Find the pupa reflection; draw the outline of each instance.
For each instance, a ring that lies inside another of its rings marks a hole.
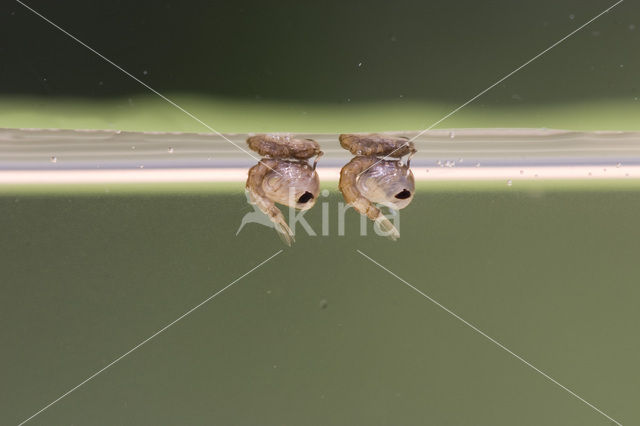
[[[408,138],[374,134],[363,135],[351,134],[344,134],[340,136],[341,146],[356,155],[351,161],[341,169],[339,187],[346,202],[353,206],[355,210],[373,220],[388,237],[395,241],[399,236],[399,232],[395,227],[376,205],[384,205],[397,211],[409,205],[413,198],[415,191],[415,183],[413,174],[410,169],[410,158],[417,152],[414,145]],[[408,155],[406,163],[402,162],[401,157]],[[391,157],[396,159],[387,159],[383,157]]]
[[[266,135],[262,134],[249,137],[247,143],[251,149],[268,158],[263,158],[249,170],[246,185],[250,201],[266,214],[273,223],[278,234],[285,243],[290,246],[294,241],[294,234],[276,203],[302,210],[308,210],[315,204],[319,193],[319,179],[315,169],[318,158],[323,154],[317,142],[310,139],[297,139],[287,135]],[[308,158],[316,157],[313,165],[309,165]]]

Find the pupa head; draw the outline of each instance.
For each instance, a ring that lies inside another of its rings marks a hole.
[[[409,166],[397,160],[381,160],[365,171],[358,177],[357,186],[362,195],[372,202],[384,205],[394,209],[400,209],[404,208],[410,204],[414,196],[415,190],[415,180]]]
[[[319,178],[314,168],[305,161],[287,161],[281,160],[276,163],[274,170],[266,176],[262,183],[262,188],[267,196],[274,201],[281,204],[301,210],[306,210],[311,208],[315,203],[319,194]]]

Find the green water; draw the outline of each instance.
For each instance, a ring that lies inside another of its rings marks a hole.
[[[80,192],[56,194],[7,192],[0,198],[0,268],[2,272],[0,424],[17,424],[277,251],[284,252],[32,420],[32,425],[355,425],[609,425],[609,421],[357,253],[359,249],[494,338],[626,426],[639,423],[640,342],[637,337],[640,264],[638,260],[640,195],[634,187],[611,184],[600,187],[500,185],[490,186],[420,186],[412,204],[401,213],[401,239],[395,243],[373,235],[359,237],[359,217],[352,211],[347,212],[346,236],[338,238],[333,217],[329,237],[310,237],[299,230],[294,248],[283,247],[273,230],[251,223],[235,237],[242,215],[250,211],[240,185],[205,190]],[[305,216],[317,232],[322,228],[319,204]],[[333,191],[327,199],[334,213],[341,195]]]

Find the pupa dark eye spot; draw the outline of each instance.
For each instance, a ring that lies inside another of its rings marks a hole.
[[[300,196],[297,202],[302,204],[307,202],[314,198],[313,194],[312,194],[306,190],[305,193]]]
[[[411,192],[409,190],[405,189],[402,190],[402,191],[395,195],[395,198],[400,199],[406,199],[410,197],[411,196]]]

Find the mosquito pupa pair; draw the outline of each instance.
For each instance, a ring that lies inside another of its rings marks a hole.
[[[371,219],[393,240],[399,237],[398,231],[376,206],[383,205],[396,210],[406,207],[412,201],[415,190],[414,178],[409,166],[409,160],[416,151],[414,144],[406,138],[379,134],[344,134],[339,137],[341,146],[356,156],[341,169],[339,187],[346,202],[361,214]],[[310,139],[299,139],[286,135],[273,135],[262,134],[249,137],[247,143],[251,149],[264,157],[249,170],[246,186],[250,201],[269,217],[282,240],[290,246],[294,240],[293,233],[276,203],[302,210],[309,210],[315,203],[319,194],[319,179],[315,169],[319,157],[323,154],[318,143]],[[405,156],[409,158],[405,164],[400,159]],[[315,161],[310,165],[309,160],[314,157]]]

